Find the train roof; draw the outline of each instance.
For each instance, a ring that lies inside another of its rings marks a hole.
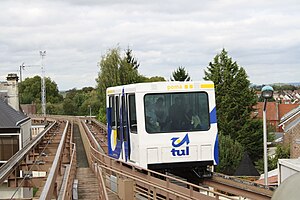
[[[190,81],[186,82],[174,81],[168,81],[164,82],[150,82],[140,83],[125,85],[111,87],[107,88],[106,93],[109,94],[121,93],[123,89],[127,92],[132,92],[136,93],[141,92],[164,92],[162,91],[169,92],[173,92],[194,91],[214,90],[214,83],[211,81]]]

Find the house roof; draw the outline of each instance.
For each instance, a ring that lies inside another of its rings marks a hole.
[[[267,113],[266,111],[267,116],[266,116],[268,121],[272,121],[271,120],[275,121],[279,120],[279,117],[277,113],[278,113],[278,107],[276,106],[276,102],[268,102],[267,105]],[[258,118],[263,118],[263,112],[262,112],[263,110],[264,102],[258,102],[256,106],[255,105],[255,109],[257,109],[258,113]]]
[[[275,102],[268,102],[267,105],[267,110],[266,112],[268,121],[278,121],[285,115],[290,111],[300,106],[298,105],[300,104],[279,104]],[[258,114],[257,116],[258,118],[262,118],[262,117],[264,102],[258,102],[256,106],[253,108],[257,109]]]
[[[20,127],[17,123],[28,118],[28,117],[21,112],[19,112],[15,110],[10,106],[1,100],[0,101],[0,128],[18,128]]]
[[[288,112],[282,117],[280,122],[281,124],[285,122],[289,119],[296,115],[296,114],[300,112],[300,106],[298,103],[297,106],[292,110],[291,110]]]

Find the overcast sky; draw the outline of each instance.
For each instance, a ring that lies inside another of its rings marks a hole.
[[[108,49],[119,46],[123,50],[129,46],[140,63],[139,72],[146,76],[162,76],[168,79],[173,71],[179,66],[184,66],[194,80],[202,80],[204,71],[214,56],[224,48],[229,52],[229,56],[241,66],[245,68],[251,82],[256,84],[286,82],[300,82],[300,0],[293,0],[234,0],[146,0],[67,0],[63,1],[55,0],[0,0],[0,81],[4,81],[8,73],[19,73],[19,66],[23,63],[32,67],[25,67],[23,78],[41,74],[41,69],[35,65],[40,65],[40,50],[47,50],[45,61],[46,75],[56,82],[61,90],[96,85],[95,79],[99,71],[97,64]]]

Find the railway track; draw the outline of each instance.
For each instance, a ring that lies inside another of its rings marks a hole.
[[[214,173],[212,178],[210,179],[199,180],[204,188],[208,188],[213,191],[217,191],[223,194],[229,194],[228,198],[231,199],[231,197],[236,196],[249,199],[271,199],[274,192],[275,188],[271,187],[266,187],[262,185],[253,183],[253,182],[221,174]],[[93,120],[85,122],[87,129],[89,129],[92,135],[95,139],[94,140],[103,148],[105,155],[107,152],[107,138],[106,127],[105,125]],[[174,178],[173,183],[176,185],[180,185],[183,187],[189,187],[189,184],[183,180],[179,178]],[[158,175],[166,180],[166,177],[162,174]],[[96,143],[93,148],[99,148]]]

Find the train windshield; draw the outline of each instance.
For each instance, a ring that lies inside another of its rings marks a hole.
[[[145,125],[147,133],[165,133],[169,132],[198,131],[206,131],[210,129],[209,113],[208,96],[206,92],[191,92],[187,93],[175,93],[153,94],[146,94],[144,98],[145,120]]]

